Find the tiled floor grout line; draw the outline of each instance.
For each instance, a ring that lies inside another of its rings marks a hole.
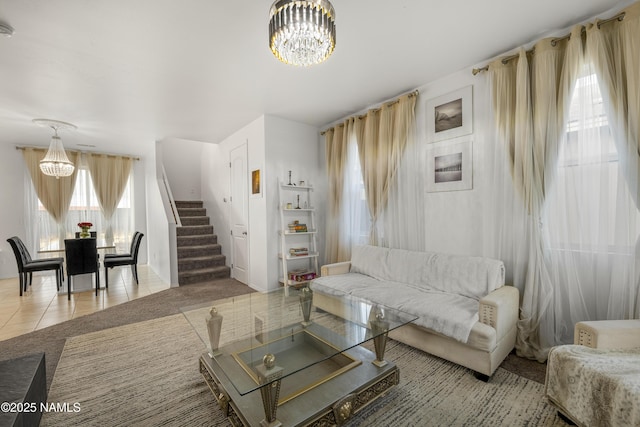
[[[102,287],[97,301],[95,295],[95,289],[84,292],[72,294],[72,299],[67,303],[67,293],[58,293],[55,282],[48,275],[34,276],[32,285],[21,298],[18,294],[18,290],[14,290],[18,282],[18,278],[0,279],[0,298],[2,309],[6,313],[12,313],[0,325],[0,341],[16,336],[89,314],[169,288],[168,284],[163,283],[148,266],[141,265],[139,269],[140,284],[136,285],[129,269],[111,269],[110,284],[111,295],[104,287],[105,283],[101,280]],[[37,316],[37,321],[27,320]]]

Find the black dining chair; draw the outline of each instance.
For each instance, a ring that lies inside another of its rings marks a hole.
[[[99,258],[97,250],[97,242],[95,238],[83,238],[79,239],[65,239],[65,251],[67,268],[68,288],[68,299],[70,299],[72,280],[72,276],[80,274],[84,274],[95,273],[95,279],[96,297],[100,288],[99,269]]]
[[[118,266],[130,265],[136,284],[139,284],[137,269],[138,254],[142,238],[144,234],[140,232],[136,231],[133,236],[129,253],[123,254],[106,254],[104,260],[105,286],[108,289],[108,268],[112,268]]]
[[[11,246],[16,258],[19,273],[20,297],[27,290],[27,286],[31,285],[33,272],[41,271],[56,270],[56,280],[57,288],[60,289],[64,280],[64,259],[60,257],[59,258],[33,259],[23,242],[19,237],[15,236],[6,240]]]

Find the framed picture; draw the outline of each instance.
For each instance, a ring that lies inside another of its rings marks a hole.
[[[427,192],[453,191],[462,190],[468,190],[472,189],[473,162],[472,155],[472,140],[469,138],[461,138],[459,139],[440,142],[432,145],[427,149],[427,179],[426,186]]]
[[[433,142],[467,135],[472,133],[472,87],[471,85],[427,101],[427,134],[428,142]]]
[[[251,172],[251,197],[261,197],[262,193],[261,188],[262,190],[261,179],[261,173],[260,169],[256,169]]]

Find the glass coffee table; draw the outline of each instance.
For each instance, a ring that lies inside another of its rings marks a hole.
[[[313,304],[314,292],[308,289],[282,288],[268,293],[253,293],[183,308],[182,312],[208,349],[199,359],[200,371],[219,405],[232,424],[238,426],[275,426],[340,425],[348,421],[354,414],[398,384],[400,372],[394,363],[383,360],[388,332],[417,319],[412,315],[343,294],[327,295],[341,308],[339,317],[318,309]],[[375,353],[360,345],[373,339]]]

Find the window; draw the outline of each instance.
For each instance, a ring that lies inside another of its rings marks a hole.
[[[561,141],[556,174],[551,184],[545,222],[549,229],[547,241],[553,249],[579,251],[593,253],[629,253],[636,241],[621,224],[628,219],[638,224],[638,216],[620,169],[618,152],[609,126],[596,74],[586,73],[577,80],[570,108],[565,140]]]
[[[89,171],[82,168],[78,170],[76,183],[67,215],[63,230],[61,231],[38,199],[38,207],[37,224],[34,228],[36,242],[39,250],[55,249],[60,248],[60,238],[75,238],[75,233],[81,231],[76,224],[86,221],[93,223],[91,230],[97,232],[97,239],[105,242],[107,225],[102,213]],[[134,227],[133,191],[130,176],[118,206],[111,220],[111,226],[113,233],[113,242],[118,252],[128,252]]]

